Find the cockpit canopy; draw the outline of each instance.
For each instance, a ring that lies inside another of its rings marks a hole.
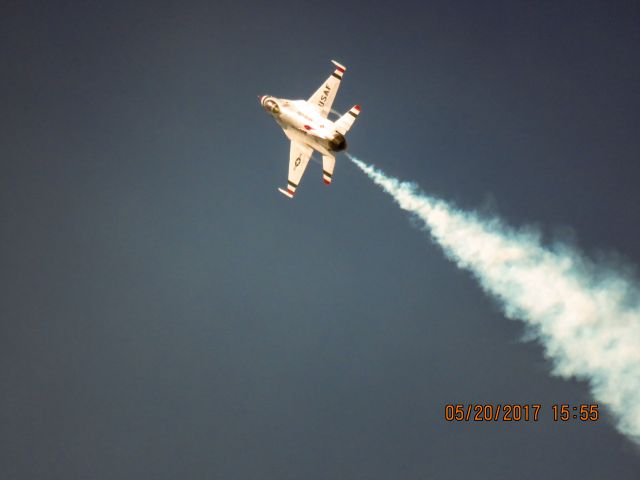
[[[271,97],[267,97],[263,102],[263,107],[269,112],[273,114],[279,114],[280,112],[280,108],[277,102]]]

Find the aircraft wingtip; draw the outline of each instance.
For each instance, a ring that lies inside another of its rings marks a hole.
[[[341,64],[338,62],[334,60],[331,60],[332,63],[339,69],[341,73],[344,73],[346,71],[346,67]]]
[[[293,198],[293,195],[295,193],[288,190],[284,190],[283,188],[278,188],[278,191],[289,198]]]

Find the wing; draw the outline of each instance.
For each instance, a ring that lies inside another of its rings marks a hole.
[[[279,191],[290,198],[293,198],[295,192],[307,166],[308,162],[312,155],[313,149],[305,145],[292,141],[291,143],[287,189],[278,188]]]
[[[321,114],[326,118],[331,110],[332,105],[334,101],[344,72],[345,72],[346,68],[334,60],[331,62],[337,67],[331,75],[318,89],[309,99],[308,102],[318,108]]]

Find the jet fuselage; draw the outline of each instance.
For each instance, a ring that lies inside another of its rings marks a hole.
[[[270,113],[283,130],[286,136],[292,141],[304,144],[325,155],[332,155],[336,152],[345,150],[347,146],[345,136],[337,131],[334,122],[322,116],[314,107],[303,100],[292,101],[264,95],[259,98],[263,108]]]
[[[286,188],[278,188],[278,191],[289,198],[293,198],[309,162],[315,152],[322,154],[322,180],[327,186],[332,183],[336,160],[336,153],[347,149],[345,136],[353,125],[361,110],[359,105],[355,105],[345,113],[334,121],[328,119],[346,67],[332,59],[335,68],[331,74],[307,100],[291,100],[265,95],[259,96],[260,104],[276,121],[290,141],[288,174]]]

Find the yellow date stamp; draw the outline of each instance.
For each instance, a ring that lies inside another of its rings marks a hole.
[[[445,404],[444,411],[444,419],[448,422],[539,422],[542,409],[542,405],[537,403],[526,404],[510,403],[469,403],[467,404]],[[597,404],[558,404],[551,405],[551,417],[554,422],[568,422],[572,420],[584,422],[596,422],[600,417]]]
[[[497,422],[526,421],[538,421],[541,408],[541,404],[507,404],[491,403],[479,404],[470,403],[468,404],[445,404],[444,417],[446,421],[484,422],[489,421]]]

